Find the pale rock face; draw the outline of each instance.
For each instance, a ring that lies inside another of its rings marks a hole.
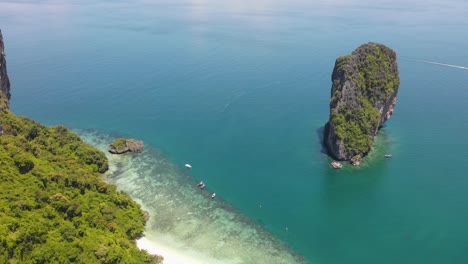
[[[0,31],[0,112],[5,106],[8,110],[9,105],[10,93],[10,82],[7,73],[5,54],[4,47],[3,38],[1,30]]]
[[[332,86],[330,106],[330,117],[325,129],[324,142],[328,149],[330,155],[336,159],[350,161],[355,164],[370,151],[371,146],[378,131],[385,121],[389,119],[394,111],[399,85],[399,77],[395,51],[381,44],[368,43],[359,47],[348,56],[339,57],[336,61],[332,76]]]

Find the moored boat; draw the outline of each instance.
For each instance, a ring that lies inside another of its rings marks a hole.
[[[190,169],[192,169],[192,166],[189,164],[185,164],[185,168]]]
[[[200,188],[200,189],[204,189],[205,187],[205,185],[203,181],[202,181],[200,182],[196,185],[196,186]]]
[[[331,166],[335,169],[341,169],[343,165],[341,163],[334,161],[335,162],[331,162]]]

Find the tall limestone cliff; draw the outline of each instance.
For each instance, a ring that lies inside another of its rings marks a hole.
[[[10,90],[10,84],[9,79],[7,74],[4,47],[3,38],[1,30],[0,31],[0,113],[4,110],[8,110],[9,108]],[[2,123],[0,120],[0,135],[3,135],[3,130]]]
[[[392,115],[396,102],[396,98],[400,83],[395,51],[381,44],[373,43],[368,43],[360,46],[349,55],[337,58],[332,76],[332,83],[329,120],[325,127],[324,139],[330,155],[339,160],[345,160],[357,164],[370,150],[377,132],[384,122]]]
[[[10,84],[9,79],[7,73],[5,56],[3,38],[1,30],[0,31],[0,111],[5,108],[8,108],[9,104],[10,94]]]

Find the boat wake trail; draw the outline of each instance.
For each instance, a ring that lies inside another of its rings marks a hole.
[[[423,60],[413,60],[415,61],[424,63],[429,64],[431,64],[443,66],[455,68],[466,70],[468,70],[468,67],[461,66],[457,65],[448,64],[436,62]]]
[[[230,99],[228,101],[224,106],[221,112],[223,113],[230,107],[232,103],[236,101],[240,98],[245,94],[245,92],[241,92],[240,94],[234,96]]]

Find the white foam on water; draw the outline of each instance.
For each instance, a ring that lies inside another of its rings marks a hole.
[[[200,190],[195,186],[196,182],[186,174],[184,169],[176,165],[155,149],[147,146],[142,153],[119,155],[112,155],[107,152],[107,148],[114,138],[109,135],[91,131],[77,131],[84,141],[105,152],[109,160],[110,170],[106,174],[106,180],[125,192],[142,205],[142,208],[151,215],[146,227],[145,237],[138,241],[139,247],[151,253],[157,253],[165,257],[165,264],[191,263],[196,264],[200,263],[207,264],[276,264],[305,263],[305,261],[291,250],[281,241],[227,203],[218,198],[214,200],[210,199],[211,193],[206,190]]]
[[[455,68],[461,69],[468,70],[468,67],[467,67],[456,65],[449,64],[437,62],[422,60],[416,60],[414,61],[422,62],[427,64],[431,64],[443,66]]]

